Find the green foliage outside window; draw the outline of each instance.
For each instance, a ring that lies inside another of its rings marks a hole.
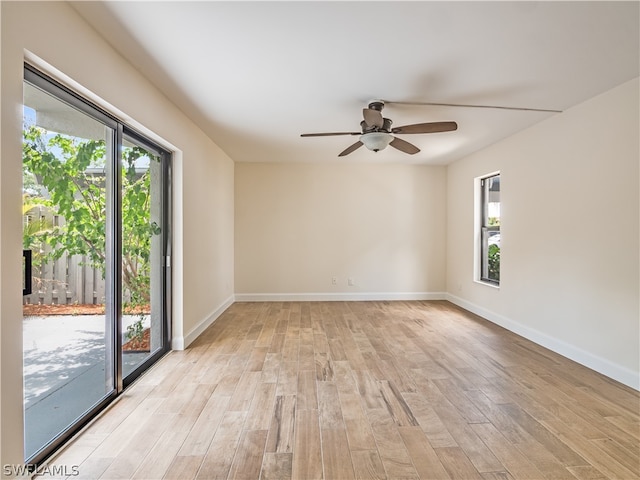
[[[488,249],[488,268],[489,278],[498,282],[500,281],[500,247],[495,244],[491,244]]]
[[[23,236],[25,248],[46,244],[51,247],[47,257],[41,260],[57,260],[64,254],[85,256],[89,265],[101,272],[104,279],[106,268],[105,234],[107,203],[105,173],[106,144],[104,140],[84,140],[59,134],[54,134],[35,126],[27,126],[23,132],[23,178],[26,194],[25,198],[26,214],[35,207],[42,206],[67,220],[62,225],[53,225],[40,221],[24,223]],[[160,161],[140,147],[126,147],[122,155],[122,237],[123,241],[122,262],[122,280],[129,297],[124,310],[142,310],[150,302],[150,268],[151,236],[161,234],[160,226],[150,218],[150,168],[141,173],[136,171],[136,161],[144,156],[153,161]]]

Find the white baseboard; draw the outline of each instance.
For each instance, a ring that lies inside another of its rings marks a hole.
[[[391,293],[314,293],[266,294],[235,294],[235,302],[282,302],[289,301],[293,302],[334,301],[394,301],[403,300],[407,301],[412,300],[443,300],[447,297],[445,292],[395,292]]]
[[[206,317],[194,328],[184,336],[175,338],[172,339],[172,350],[183,350],[188,347],[191,343],[219,318],[221,314],[231,306],[235,300],[233,295],[226,300],[216,309]]]
[[[462,308],[478,315],[504,328],[552,351],[630,387],[640,391],[640,374],[628,368],[612,362],[563,341],[531,328],[451,294],[446,294],[446,300]]]

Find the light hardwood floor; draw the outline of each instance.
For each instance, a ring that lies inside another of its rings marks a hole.
[[[235,303],[186,351],[169,353],[51,463],[57,465],[79,465],[79,478],[124,479],[378,479],[631,479],[640,477],[640,394],[446,302],[391,302]]]

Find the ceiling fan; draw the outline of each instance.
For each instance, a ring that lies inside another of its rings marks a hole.
[[[363,121],[361,121],[361,132],[341,132],[311,133],[301,134],[301,137],[311,137],[345,135],[360,135],[359,141],[350,146],[339,154],[340,158],[347,155],[364,145],[370,150],[377,152],[384,149],[389,145],[407,154],[417,154],[420,150],[416,146],[394,135],[401,134],[418,134],[454,131],[458,128],[454,121],[421,123],[391,128],[392,120],[383,117],[381,112],[385,104],[383,100],[373,100],[368,103],[368,108],[363,109]]]

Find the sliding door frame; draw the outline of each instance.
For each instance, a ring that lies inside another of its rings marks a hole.
[[[106,332],[107,350],[107,362],[105,369],[111,368],[112,388],[91,408],[32,456],[24,461],[34,467],[41,464],[52,454],[100,413],[149,367],[170,350],[171,342],[171,274],[170,261],[172,228],[171,223],[172,216],[171,169],[172,157],[171,153],[101,108],[25,62],[24,67],[24,81],[50,94],[59,100],[95,119],[111,129],[113,146],[107,153],[112,175],[107,177],[107,204],[106,241],[107,255],[105,301]],[[121,276],[122,246],[121,212],[122,206],[121,189],[122,185],[121,170],[122,145],[125,138],[129,138],[161,158],[162,170],[162,194],[161,217],[163,225],[161,274],[162,278],[162,347],[154,352],[123,380],[122,374],[122,280]]]

